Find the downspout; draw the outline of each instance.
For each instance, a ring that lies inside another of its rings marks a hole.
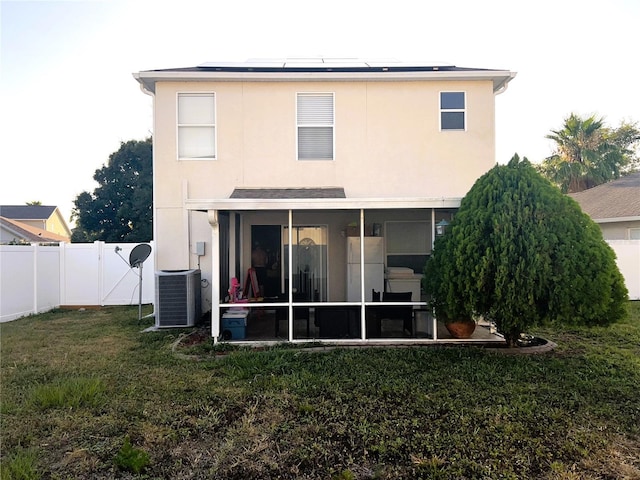
[[[155,140],[155,119],[155,92],[147,88],[139,75],[134,73],[133,76],[139,83],[140,90],[146,95],[149,95],[152,99],[153,122],[152,129],[153,130],[152,137],[152,147]],[[156,202],[156,187],[155,189],[156,181],[156,169],[152,168],[152,183],[154,188],[152,189],[153,193],[152,202],[155,207]],[[157,222],[155,220],[155,208],[153,208],[153,240],[156,240],[156,226]],[[156,162],[156,149],[152,148],[152,167],[155,167]],[[157,258],[155,248],[154,251],[154,259],[157,266]]]
[[[144,95],[149,95],[152,99],[152,110],[153,114],[152,135],[152,210],[153,213],[152,218],[153,229],[152,236],[152,243],[157,239],[157,230],[156,211],[155,207],[156,203],[156,167],[156,149],[154,148],[155,138],[155,92],[147,88],[137,72],[132,75],[136,81],[138,81],[140,89]],[[158,266],[158,256],[157,249],[153,248],[152,252],[154,256],[154,265]],[[155,318],[155,294],[153,297],[153,313],[148,316]],[[155,273],[154,275],[154,290],[155,288]],[[154,243],[154,247],[158,244]]]
[[[508,87],[508,83],[503,83],[498,89],[494,91],[494,96],[500,95],[506,91]]]
[[[144,83],[139,74],[140,73],[137,73],[132,74],[132,75],[137,82],[139,83],[141,91],[145,94],[153,97],[155,96],[154,92],[147,88]]]
[[[500,95],[500,94],[504,93],[507,89],[510,81],[514,78],[515,78],[516,74],[512,72],[511,75],[508,80],[505,80],[498,88],[494,90],[494,96]]]

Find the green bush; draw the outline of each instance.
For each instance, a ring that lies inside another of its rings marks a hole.
[[[480,178],[464,198],[447,234],[437,240],[430,259],[425,268],[424,287],[432,297],[436,315],[453,316],[462,313],[482,315],[494,321],[509,345],[513,345],[518,335],[535,325],[548,321],[572,324],[605,325],[623,318],[626,313],[627,289],[615,262],[615,254],[603,239],[600,229],[580,208],[578,204],[540,176],[525,157],[521,162],[516,154],[507,165],[498,165]]]

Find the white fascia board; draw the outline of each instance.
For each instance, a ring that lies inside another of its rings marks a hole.
[[[134,73],[134,78],[143,85],[147,91],[155,92],[155,82],[162,81],[185,82],[243,81],[272,81],[384,81],[466,81],[493,80],[493,92],[503,89],[509,81],[515,77],[516,73],[508,71],[494,70],[477,70],[475,71],[422,71],[400,72],[395,71],[377,72],[348,72],[332,71],[310,72],[258,72],[254,71],[242,72],[212,71],[199,72],[163,71],[150,71]]]
[[[340,210],[363,209],[415,209],[438,208],[459,208],[462,198],[401,198],[383,199],[379,198],[369,199],[362,198],[340,199],[205,199],[189,199],[185,201],[185,209],[190,210],[197,210],[201,211],[212,210],[230,210],[237,211],[260,210]]]
[[[640,216],[629,216],[627,217],[615,217],[611,218],[593,219],[594,222],[599,224],[602,223],[616,223],[625,222],[640,221]]]

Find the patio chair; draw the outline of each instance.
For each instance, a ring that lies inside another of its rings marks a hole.
[[[343,307],[335,306],[323,306],[315,309],[315,324],[319,330],[318,338],[359,338],[361,329],[360,326],[360,308],[348,306]]]
[[[380,338],[382,335],[382,320],[402,320],[403,328],[409,335],[413,335],[413,307],[409,305],[407,306],[367,306],[367,334],[368,338]],[[412,299],[412,292],[383,292],[382,294],[374,289],[372,289],[372,302],[378,302],[381,300],[387,302],[410,302]]]
[[[310,326],[309,322],[310,316],[310,311],[309,307],[293,307],[294,322],[302,320],[306,321],[306,327],[307,337],[310,337]],[[281,320],[288,320],[288,307],[276,307],[275,331],[276,337],[279,335],[279,325]],[[308,300],[301,294],[293,293],[293,302],[301,302]],[[288,294],[280,294],[277,298],[277,302],[288,302]]]
[[[380,319],[402,320],[403,324],[403,330],[413,336],[413,308],[410,304],[406,306],[383,306],[380,315]],[[412,299],[412,292],[382,292],[382,302],[410,302]]]

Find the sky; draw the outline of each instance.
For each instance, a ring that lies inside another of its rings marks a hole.
[[[637,27],[640,22],[640,1],[634,0],[423,0],[380,2],[353,0],[325,0],[316,3],[299,0],[72,0],[60,1],[0,0],[0,204],[22,204],[32,201],[57,206],[69,221],[76,196],[85,190],[91,192],[98,186],[92,176],[125,141],[145,139],[153,133],[152,98],[142,93],[132,73],[146,70],[195,66],[207,62],[309,56],[361,58],[393,58],[402,61],[436,61],[463,67],[502,69],[518,73],[505,92],[496,97],[496,163],[505,163],[516,153],[536,163],[553,153],[553,143],[544,136],[559,128],[570,113],[602,116],[608,126],[617,127],[621,121],[640,121],[640,60]]]

